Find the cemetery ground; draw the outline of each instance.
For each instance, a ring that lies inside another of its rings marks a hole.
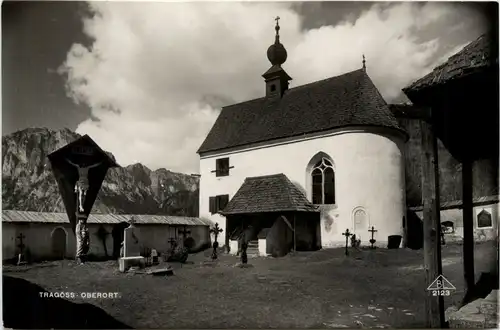
[[[281,258],[249,258],[250,268],[234,267],[239,261],[238,257],[221,254],[219,260],[213,264],[204,262],[211,256],[209,250],[190,256],[188,263],[183,265],[172,263],[174,275],[168,277],[129,273],[119,273],[117,261],[91,262],[80,266],[69,260],[22,266],[4,266],[4,321],[6,327],[25,328],[41,328],[45,326],[57,328],[122,328],[126,325],[135,328],[313,328],[357,327],[362,328],[405,327],[424,327],[424,298],[428,293],[424,281],[423,252],[404,249],[351,250],[348,257],[344,257],[344,249],[327,249],[314,252],[302,252]],[[445,298],[445,308],[460,303],[464,293],[461,245],[445,245],[443,249],[443,274],[457,289]],[[58,299],[59,307],[45,307],[49,298],[36,298],[41,289],[51,292],[119,292],[118,299]],[[491,260],[495,261],[496,247],[494,241],[476,245],[476,276],[490,269]],[[31,286],[31,293],[19,287],[19,285]],[[62,310],[61,303],[70,305]]]

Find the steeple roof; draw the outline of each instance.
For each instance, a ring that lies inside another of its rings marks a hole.
[[[249,145],[254,143],[271,142],[278,139],[297,136],[339,128],[357,126],[383,127],[399,131],[406,135],[389,109],[387,104],[363,68],[342,75],[300,86],[286,90],[282,98],[272,99],[264,97],[229,106],[223,108],[210,132],[197,152],[202,153]]]

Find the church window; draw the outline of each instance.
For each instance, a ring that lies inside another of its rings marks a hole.
[[[491,213],[484,209],[477,215],[477,227],[480,228],[485,228],[492,227],[492,218]]]
[[[227,195],[220,195],[209,197],[209,212],[212,214],[218,213],[218,212],[223,210],[227,205],[229,201],[229,195],[225,194]]]
[[[273,83],[270,87],[271,92],[277,91],[276,90],[276,85],[274,84]]]
[[[326,158],[322,158],[319,162],[315,164],[311,173],[312,179],[312,200],[313,204],[335,204],[335,175],[332,163]]]
[[[215,169],[216,175],[217,177],[226,176],[228,176],[230,167],[229,164],[229,158],[218,158],[220,159],[216,159],[216,171]]]

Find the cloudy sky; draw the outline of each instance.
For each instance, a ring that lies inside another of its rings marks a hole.
[[[163,167],[180,172],[197,173],[199,160],[196,152],[217,117],[221,106],[263,96],[265,84],[261,76],[270,66],[265,52],[274,39],[274,16],[280,16],[281,40],[288,52],[288,60],[283,66],[293,78],[292,87],[358,69],[362,66],[362,53],[366,56],[368,73],[388,103],[405,101],[400,89],[429,72],[438,64],[486,31],[488,26],[482,6],[462,3],[374,3],[368,2],[246,3],[84,2],[4,2],[2,6],[2,135],[28,127],[70,128],[81,134],[88,134],[104,149],[111,151],[122,166],[140,162],[153,169]]]

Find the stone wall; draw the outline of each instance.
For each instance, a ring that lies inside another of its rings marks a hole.
[[[449,324],[450,328],[498,328],[498,321],[499,317],[498,306],[498,290],[493,290],[486,298],[475,300],[459,309],[455,307],[451,307],[446,310],[445,317]]]

